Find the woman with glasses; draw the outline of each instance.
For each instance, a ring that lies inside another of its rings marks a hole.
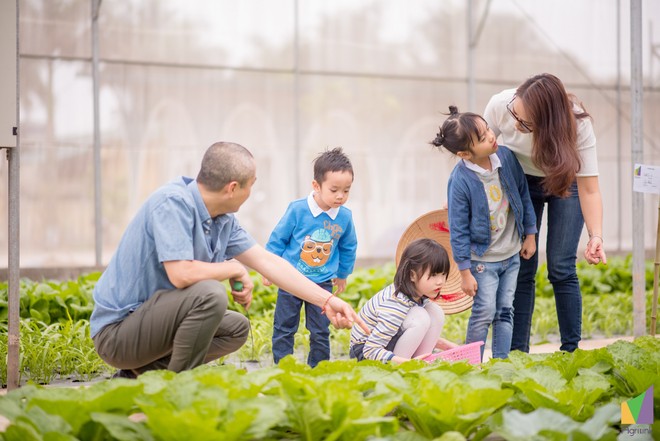
[[[546,252],[549,281],[553,284],[561,341],[561,350],[572,352],[577,349],[581,336],[582,301],[576,269],[577,248],[584,224],[590,237],[583,255],[590,264],[606,263],[602,234],[602,201],[599,187],[596,142],[590,115],[574,95],[567,93],[561,81],[556,76],[545,73],[529,78],[516,89],[505,90],[491,97],[483,116],[496,136],[501,136],[500,144],[508,146],[515,154],[524,169],[537,220],[537,226],[540,231],[544,208],[547,204],[547,233]],[[511,349],[529,352],[530,334],[535,298],[535,277],[538,265],[538,252],[532,258],[521,262],[514,302],[514,329]]]

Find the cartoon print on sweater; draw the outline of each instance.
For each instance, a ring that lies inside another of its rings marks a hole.
[[[320,274],[326,271],[324,267],[328,260],[331,254],[334,241],[328,231],[324,229],[318,229],[311,234],[306,236],[301,246],[300,260],[297,266],[299,270],[305,274],[315,273]]]
[[[493,184],[488,184],[486,192],[490,211],[491,232],[496,233],[501,231],[505,227],[509,209],[509,202],[503,195],[501,188],[497,185]]]

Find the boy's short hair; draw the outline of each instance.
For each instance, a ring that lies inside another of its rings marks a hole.
[[[349,158],[343,152],[341,147],[337,147],[330,150],[326,150],[315,158],[313,162],[314,164],[314,180],[320,184],[325,180],[326,173],[331,172],[342,172],[349,171],[353,177],[354,175],[352,165]]]

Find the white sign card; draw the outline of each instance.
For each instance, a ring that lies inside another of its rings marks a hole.
[[[633,178],[633,191],[638,192],[660,194],[660,167],[641,164],[635,164]]]

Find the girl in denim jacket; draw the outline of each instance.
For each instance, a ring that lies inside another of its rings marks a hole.
[[[511,348],[513,324],[513,302],[521,256],[528,260],[536,251],[535,236],[537,232],[536,219],[524,173],[513,153],[506,147],[498,145],[495,135],[481,116],[473,113],[459,113],[455,106],[449,106],[449,118],[444,122],[432,145],[443,147],[460,158],[450,176],[448,187],[448,214],[450,230],[450,241],[454,259],[461,273],[463,292],[475,298],[466,336],[466,343],[486,340],[492,323],[492,352],[494,358],[506,358]]]

